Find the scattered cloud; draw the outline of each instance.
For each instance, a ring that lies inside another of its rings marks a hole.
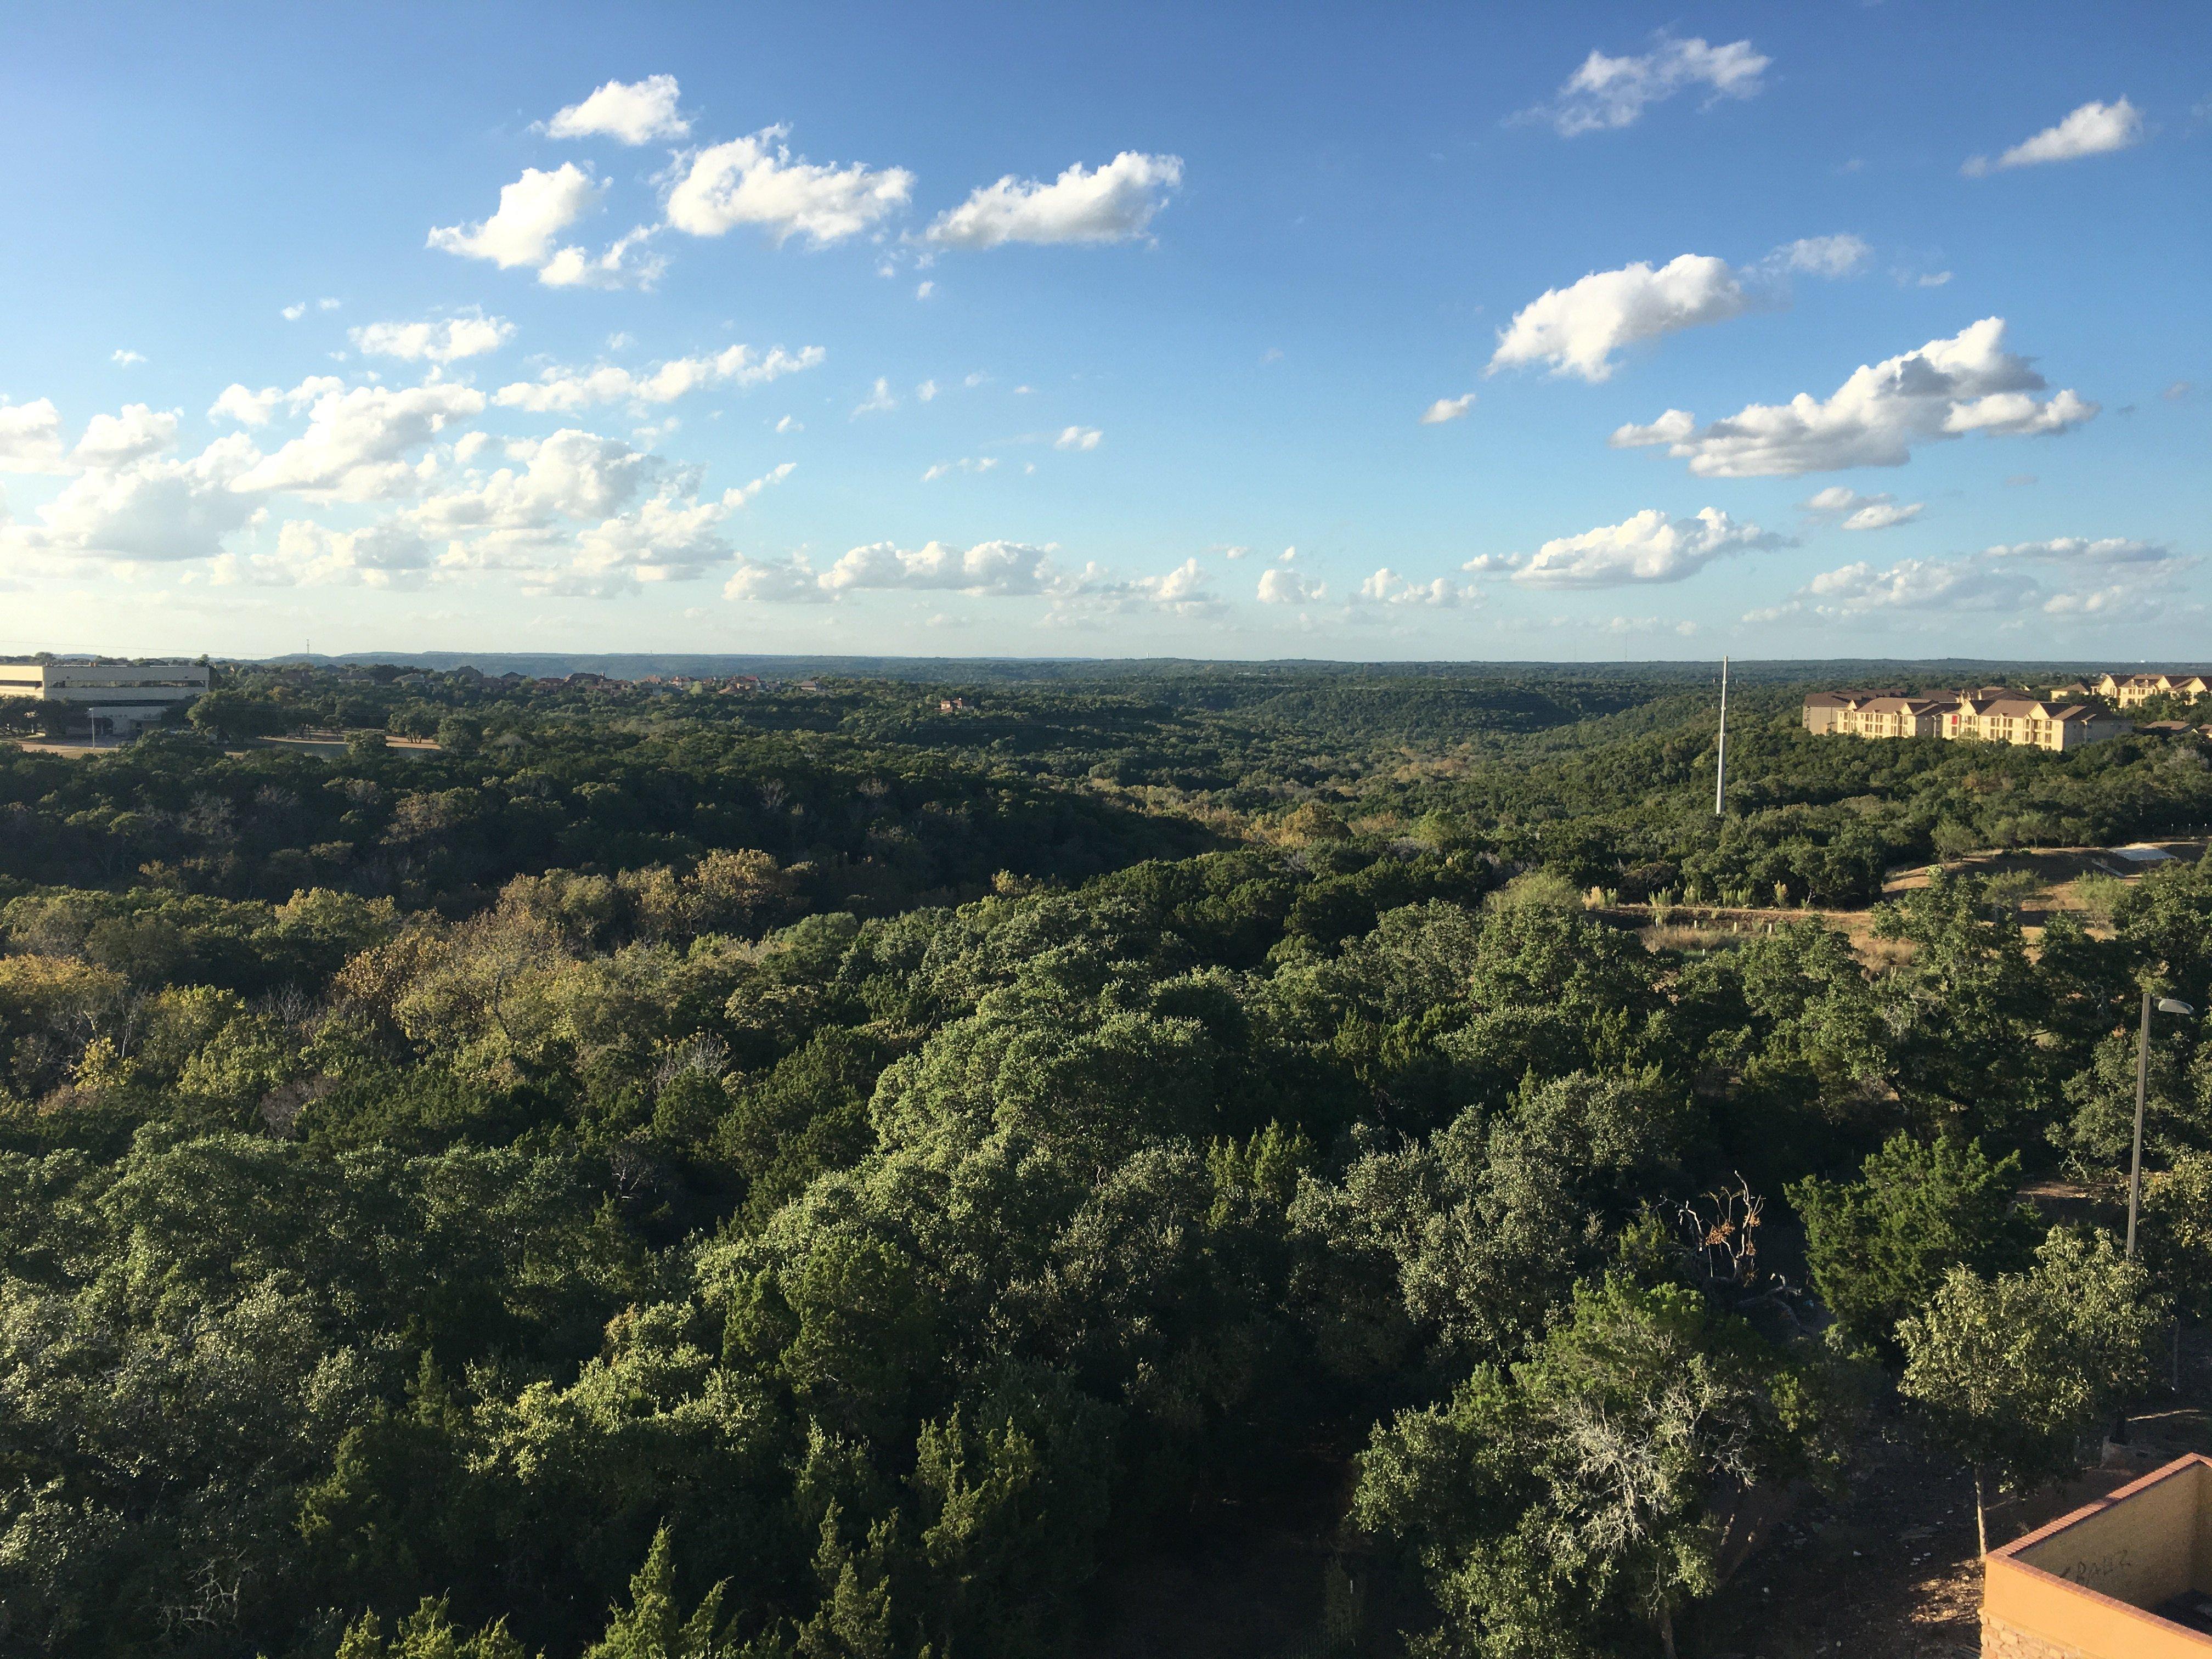
[[[416,589],[427,585],[435,551],[418,533],[394,523],[378,524],[350,530],[336,530],[310,520],[290,520],[279,527],[276,553],[258,556],[221,555],[210,574],[216,585],[357,585],[386,589]]]
[[[927,403],[933,400],[939,393],[939,388],[936,382],[932,379],[926,380],[916,386],[915,394],[919,401]]]
[[[890,389],[887,378],[878,376],[869,394],[852,412],[854,418],[868,413],[887,411],[898,407],[898,400]]]
[[[266,424],[279,404],[297,414],[326,394],[343,391],[343,381],[333,376],[310,376],[289,391],[271,386],[257,392],[234,382],[220,394],[206,413],[210,420],[229,420],[243,425],[258,427]]]
[[[1753,303],[1734,270],[1718,258],[1684,253],[1660,268],[1640,261],[1618,270],[1590,273],[1565,289],[1548,290],[1514,314],[1489,365],[1489,371],[1537,362],[1549,362],[1554,374],[1575,374],[1593,383],[1606,380],[1613,370],[1613,353],[1632,343],[1693,327],[1725,321],[1748,310]]]
[[[1526,112],[1522,118],[1548,119],[1563,137],[1633,125],[1650,105],[1667,100],[1682,91],[1702,88],[1707,90],[1706,108],[1723,98],[1747,99],[1763,90],[1762,75],[1772,60],[1755,52],[1747,40],[1713,47],[1700,37],[1682,40],[1661,34],[1651,52],[1640,56],[1609,57],[1594,49],[1549,104]]]
[[[2144,126],[2140,112],[2124,96],[2109,104],[2093,100],[2080,106],[2059,122],[2002,152],[1993,161],[1982,155],[1969,158],[1961,169],[1967,177],[1980,177],[1995,171],[2062,161],[2124,149],[2142,142]]]
[[[804,431],[804,424],[791,415],[787,414],[779,418],[772,429],[778,435]]]
[[[302,318],[307,310],[307,307],[304,301],[283,307],[279,313],[285,321],[295,321]]]
[[[1260,603],[1296,605],[1319,602],[1326,598],[1326,584],[1310,581],[1305,576],[1293,569],[1276,568],[1264,571],[1259,580],[1256,596]]]
[[[390,356],[409,361],[425,361],[443,364],[496,350],[514,337],[514,326],[505,319],[477,313],[451,318],[441,322],[378,323],[349,330],[349,337],[356,349],[365,355]]]
[[[317,300],[317,308],[321,311],[327,312],[337,310],[342,303],[338,299],[331,297],[325,297]]]
[[[1166,198],[1182,182],[1182,161],[1177,157],[1125,151],[1093,170],[1074,163],[1051,183],[1006,175],[990,185],[978,187],[963,203],[941,215],[925,232],[927,241],[942,246],[981,250],[1010,243],[1053,244],[1115,242],[1142,236]]]
[[[1085,452],[1095,450],[1103,443],[1103,429],[1071,425],[1064,428],[1053,441],[1054,447],[1059,450]]]
[[[1449,608],[1480,602],[1478,589],[1472,584],[1458,584],[1445,577],[1437,577],[1425,583],[1402,576],[1386,567],[1378,569],[1359,585],[1353,596],[1353,602]]]
[[[2046,383],[2027,358],[2004,349],[2004,319],[1992,317],[1910,352],[1857,370],[1825,402],[1802,393],[1784,405],[1756,404],[1701,428],[1688,412],[1671,409],[1651,423],[1619,428],[1609,441],[1616,448],[1664,445],[1697,476],[1712,477],[1787,476],[1856,466],[1903,465],[1916,443],[1951,439],[1975,430],[1991,435],[2057,434],[2094,418],[2100,407],[2067,389],[2039,401]]]
[[[994,539],[960,550],[932,540],[918,550],[903,550],[887,541],[851,549],[819,577],[819,585],[830,593],[858,589],[943,589],[995,598],[1044,593],[1052,584],[1051,548]]]
[[[1514,572],[1514,581],[1534,586],[1595,587],[1682,580],[1722,556],[1786,544],[1784,538],[1748,523],[1738,525],[1719,508],[1705,507],[1692,519],[1676,521],[1657,509],[1645,509],[1620,523],[1548,541]]]
[[[675,76],[659,73],[631,84],[612,80],[602,85],[580,103],[563,107],[545,125],[551,137],[570,139],[599,136],[611,137],[626,145],[639,146],[657,139],[680,139],[689,135],[690,123],[678,112],[678,85]]]
[[[933,465],[922,474],[922,482],[928,483],[955,473],[982,474],[1000,465],[1000,458],[985,456],[978,458],[963,458],[956,460]]]
[[[1077,591],[1077,599],[1094,603],[1102,599],[1116,610],[1154,610],[1187,617],[1211,614],[1220,609],[1221,600],[1205,587],[1205,572],[1194,556],[1164,574],[1138,577],[1127,583],[1104,582],[1091,574]]]
[[[923,280],[916,285],[915,298],[919,301],[926,301],[933,294],[936,285],[933,280]]]
[[[1954,278],[1954,273],[1948,270],[1940,271],[1923,273],[1912,277],[1912,285],[1923,289],[1938,288],[1948,284]]]
[[[1883,568],[1861,561],[1820,574],[1783,605],[1749,613],[1747,621],[1770,622],[1797,617],[1844,621],[1965,612],[2008,613],[2105,623],[2142,621],[2172,612],[2172,578],[2193,563],[2160,544],[2127,538],[2057,538],[1992,547],[1961,557],[1905,559]],[[2040,576],[2023,567],[2042,567]]]
[[[143,354],[126,349],[118,349],[111,354],[111,361],[117,365],[125,368],[145,362],[147,359]]]
[[[827,357],[823,347],[807,346],[794,354],[778,345],[763,354],[745,344],[735,344],[717,354],[668,360],[641,373],[608,363],[588,369],[550,368],[534,382],[515,382],[499,388],[492,401],[499,406],[539,413],[572,413],[597,404],[627,403],[638,407],[670,403],[694,391],[717,386],[751,387],[818,366]]]
[[[307,430],[272,453],[255,459],[233,483],[238,491],[278,490],[361,501],[414,493],[424,483],[424,469],[405,458],[426,446],[454,422],[480,415],[486,405],[483,393],[462,385],[434,382],[404,390],[371,386],[323,391],[309,407]]]
[[[1912,520],[1923,512],[1924,503],[1899,504],[1889,493],[1863,495],[1845,486],[1838,485],[1824,489],[1800,505],[1802,509],[1820,519],[1839,523],[1845,531],[1867,531],[1884,529]]]
[[[1419,423],[1427,425],[1443,424],[1465,417],[1477,399],[1475,392],[1470,392],[1455,398],[1439,398],[1425,409],[1419,418]]]
[[[143,403],[126,405],[117,415],[96,414],[91,418],[81,440],[71,452],[70,459],[76,466],[95,469],[120,469],[165,452],[173,446],[181,411],[156,412]]]
[[[862,165],[817,165],[793,156],[782,141],[789,129],[774,125],[753,135],[704,149],[688,159],[665,204],[669,224],[694,236],[718,236],[742,224],[757,227],[780,246],[796,234],[819,247],[865,233],[908,204],[915,176],[902,167],[872,170]]]
[[[22,405],[0,401],[0,472],[49,473],[61,470],[64,461],[61,419],[58,410],[50,399],[41,398]]]
[[[2170,402],[2179,401],[2186,398],[2193,389],[2193,383],[2186,380],[2177,380],[2166,386],[2160,394],[2161,399]]]
[[[1864,240],[1855,234],[1843,234],[1799,239],[1775,249],[1765,262],[1771,268],[1833,278],[1850,275],[1864,267],[1873,251]]]
[[[554,257],[556,240],[563,231],[598,205],[602,187],[589,173],[571,162],[551,172],[526,167],[518,180],[501,188],[498,210],[489,218],[473,225],[434,228],[428,234],[428,246],[470,258],[491,260],[501,268],[545,266]]]
[[[18,555],[150,562],[169,562],[217,556],[226,537],[245,527],[256,512],[256,503],[231,486],[256,457],[249,440],[236,433],[217,441],[196,458],[179,461],[141,454],[123,465],[89,465],[38,511],[39,525],[0,523],[0,552]]]
[[[769,603],[824,603],[830,599],[802,556],[788,561],[764,561],[740,555],[737,561],[737,568],[725,584],[722,595],[730,600]]]
[[[650,289],[666,269],[666,260],[646,251],[654,233],[650,228],[636,227],[595,256],[579,246],[562,247],[538,270],[538,280],[544,285],[559,288],[579,287],[607,289],[631,287]]]

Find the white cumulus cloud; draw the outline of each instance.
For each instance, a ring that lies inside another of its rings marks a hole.
[[[1965,162],[1962,171],[1969,177],[1980,177],[1992,171],[2060,161],[2128,149],[2141,142],[2144,131],[2141,113],[2124,96],[2109,104],[2093,100],[2080,106],[2058,123],[2002,152],[1994,161],[1979,155]]]
[[[561,234],[598,204],[601,187],[587,172],[571,162],[551,172],[526,167],[518,180],[501,188],[498,210],[489,218],[473,225],[433,228],[427,246],[466,257],[492,260],[501,268],[545,266],[553,257]]]
[[[366,355],[391,356],[408,361],[426,361],[443,364],[494,351],[507,343],[515,332],[514,325],[502,318],[470,313],[436,322],[380,322],[350,330],[349,335],[356,349]]]
[[[918,550],[903,550],[887,541],[851,549],[818,578],[821,587],[832,593],[854,589],[944,589],[996,598],[1044,593],[1054,582],[1048,548],[994,539],[960,550],[933,540]]]
[[[1549,362],[1553,374],[1576,374],[1592,382],[1606,380],[1613,370],[1613,354],[1626,346],[1692,327],[1722,322],[1743,313],[1753,303],[1735,270],[1717,257],[1684,254],[1657,268],[1645,261],[1588,275],[1565,289],[1548,290],[1517,312],[1500,336],[1489,370],[1537,362]]]
[[[1426,408],[1419,417],[1419,423],[1431,425],[1445,423],[1464,417],[1476,401],[1476,394],[1470,392],[1455,398],[1439,398]]]
[[[422,483],[422,471],[405,457],[426,446],[453,423],[479,415],[486,405],[482,392],[457,384],[437,382],[404,390],[375,386],[325,390],[312,404],[307,430],[246,470],[234,482],[239,491],[284,490],[358,501],[410,493]]]
[[[1101,447],[1103,435],[1103,429],[1071,425],[1064,428],[1053,441],[1055,448],[1066,451],[1091,451]]]
[[[39,511],[38,526],[0,524],[0,551],[154,562],[212,557],[222,552],[222,538],[245,526],[255,510],[253,503],[230,486],[256,455],[244,434],[232,434],[212,444],[197,458],[181,460],[143,457],[121,466],[89,466]]]
[[[556,138],[580,138],[596,136],[610,137],[627,145],[638,146],[657,139],[679,139],[688,135],[690,125],[678,112],[678,83],[673,76],[658,73],[636,82],[607,82],[579,103],[562,108],[546,125],[547,134]]]
[[[1325,583],[1310,582],[1304,574],[1291,568],[1273,568],[1262,572],[1257,585],[1256,596],[1261,603],[1292,605],[1318,602],[1326,598]]]
[[[0,401],[0,471],[44,473],[60,471],[64,462],[62,422],[58,408],[50,399],[42,398],[21,405]]]
[[[1610,441],[1618,448],[1663,445],[1699,477],[1790,476],[1864,465],[1899,465],[1909,459],[1912,445],[1980,431],[1996,436],[2061,433],[2094,417],[2100,407],[2068,389],[2039,400],[2047,384],[2027,358],[2004,349],[2004,319],[1992,317],[1905,354],[1856,369],[1825,402],[1802,392],[1786,404],[1756,404],[1700,428],[1691,414],[1671,409],[1650,424],[1618,428]]]
[[[289,520],[279,527],[276,554],[243,556],[227,554],[218,559],[211,575],[217,585],[254,583],[266,585],[356,585],[382,589],[416,589],[427,584],[434,558],[433,547],[410,528],[392,522],[346,530],[334,529],[311,520]]]
[[[902,167],[873,170],[861,165],[817,165],[793,155],[782,142],[789,129],[777,126],[701,150],[689,160],[682,176],[670,190],[665,206],[668,223],[695,236],[715,236],[740,225],[757,226],[780,245],[796,234],[819,246],[862,234],[907,204],[915,177]]]
[[[1705,507],[1692,519],[1674,521],[1662,510],[1645,509],[1620,523],[1545,542],[1514,574],[1513,580],[1533,586],[1590,587],[1683,580],[1721,556],[1783,544],[1783,538],[1749,523],[1738,525],[1719,508]]]
[[[272,386],[256,392],[234,382],[220,394],[206,413],[210,420],[226,419],[245,425],[258,427],[266,424],[280,404],[296,414],[326,394],[343,391],[343,382],[333,376],[310,376],[289,391]]]
[[[168,450],[176,438],[180,411],[157,412],[144,404],[126,404],[117,415],[95,414],[88,423],[85,432],[71,453],[71,459],[78,465],[91,468],[122,468]]]
[[[1723,98],[1748,99],[1763,89],[1762,75],[1771,61],[1743,40],[1714,47],[1700,38],[1681,40],[1662,36],[1651,52],[1639,56],[1610,57],[1595,49],[1559,90],[1553,102],[1528,113],[1551,121],[1558,133],[1567,137],[1629,126],[1639,118],[1646,107],[1690,88],[1705,88],[1709,104]]]
[[[1042,244],[1115,242],[1143,235],[1168,194],[1182,182],[1182,161],[1177,157],[1125,151],[1093,170],[1074,163],[1050,183],[1006,175],[990,185],[977,187],[965,201],[938,217],[925,233],[930,242],[965,248],[988,248],[1012,242]]]
[[[1363,581],[1356,592],[1355,600],[1401,605],[1451,608],[1478,601],[1477,589],[1471,584],[1460,584],[1439,576],[1425,583],[1403,576],[1384,566]]]

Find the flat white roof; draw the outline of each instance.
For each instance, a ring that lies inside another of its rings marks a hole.
[[[2136,844],[2112,849],[2115,856],[2137,863],[2151,863],[2172,861],[2173,855],[2158,848],[2143,844]]]

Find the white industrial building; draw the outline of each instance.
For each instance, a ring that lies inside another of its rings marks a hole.
[[[132,738],[161,723],[169,710],[190,702],[210,690],[211,669],[204,662],[67,659],[0,659],[0,697],[25,699],[62,707],[68,729],[74,734],[105,738]]]

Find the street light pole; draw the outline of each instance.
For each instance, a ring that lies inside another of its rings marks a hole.
[[[2125,1249],[2126,1258],[2132,1261],[2136,1255],[2147,1092],[2148,1046],[2153,1008],[2158,1012],[2186,1016],[2195,1012],[2190,1005],[2168,998],[2154,999],[2148,988],[2142,996],[2139,1035],[2136,1103]]]
[[[2139,1030],[2136,1107],[2124,1254],[2130,1262],[2136,1257],[2148,1075],[2148,1046],[2153,1011],[2185,1016],[2195,1012],[2191,1006],[2171,998],[2154,998],[2148,987],[2143,990]],[[2124,1445],[2128,1443],[2126,1408],[2121,1405],[2110,1437],[2114,1444]]]

